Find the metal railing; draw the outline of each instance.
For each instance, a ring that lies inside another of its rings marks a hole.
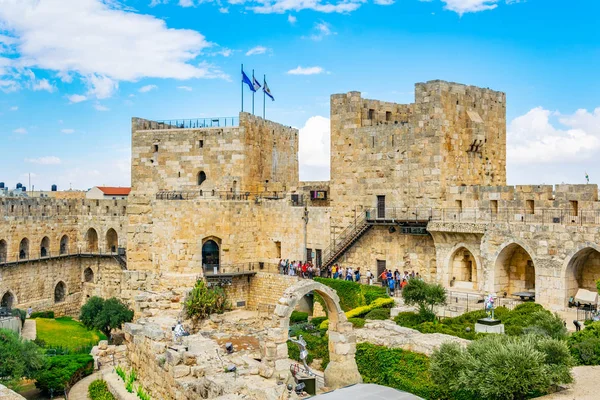
[[[285,192],[248,192],[238,193],[231,191],[201,190],[183,190],[179,191],[161,191],[156,194],[156,200],[184,200],[207,199],[229,200],[236,201],[243,201],[260,199],[275,200],[285,199],[286,195]]]
[[[260,262],[249,262],[245,263],[228,264],[214,265],[203,265],[204,276],[214,276],[232,274],[255,272],[279,273],[279,268],[276,263]]]
[[[11,257],[3,255],[0,256],[0,265],[7,264],[24,263],[38,261],[42,261],[62,258],[77,257],[106,257],[115,256],[126,257],[125,248],[119,248],[115,251],[104,251],[101,249],[94,251],[79,250],[76,252],[65,251],[67,252],[60,252],[57,254],[53,254],[48,250],[44,256],[40,254],[32,256],[26,253],[25,256],[19,252],[14,254],[14,257]]]
[[[137,127],[138,130],[158,130],[181,129],[195,129],[221,127],[232,127],[239,126],[239,117],[216,117],[212,118],[203,118],[181,119],[161,120],[157,121],[143,120],[138,120]]]
[[[322,259],[323,265],[327,264],[331,258],[345,246],[348,239],[358,232],[358,230],[365,226],[367,222],[367,218],[366,217],[367,213],[363,213],[360,217],[355,217],[354,221],[343,230],[339,235],[335,235],[334,239],[330,246],[323,250]]]
[[[393,220],[410,222],[413,221],[430,221],[435,213],[435,209],[431,208],[419,208],[397,207],[393,208],[368,208],[364,209],[365,216],[367,220]]]
[[[431,220],[445,222],[459,222],[490,223],[497,222],[520,223],[543,224],[584,225],[592,224],[595,225],[600,225],[600,210],[580,210],[576,211],[572,210],[546,208],[533,210],[524,208],[492,208],[488,209],[476,208],[470,208],[466,209],[458,208],[446,208],[442,209],[431,209]]]

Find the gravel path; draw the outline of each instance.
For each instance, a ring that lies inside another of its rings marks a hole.
[[[537,400],[596,400],[600,398],[598,386],[598,380],[600,377],[600,366],[580,366],[572,368],[572,372],[575,382],[569,385],[566,390],[545,396],[537,398]]]
[[[96,372],[92,374],[77,382],[71,389],[68,394],[69,400],[88,400],[88,388],[91,383],[96,380],[101,378],[102,374],[100,372]]]
[[[23,326],[22,332],[21,334],[23,339],[32,341],[36,339],[37,334],[36,325],[36,320],[34,319],[26,319]]]

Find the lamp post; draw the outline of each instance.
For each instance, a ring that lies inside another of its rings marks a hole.
[[[303,250],[304,255],[303,258],[304,262],[307,262],[307,227],[309,219],[309,212],[306,204],[305,203],[303,215],[304,227],[304,252]]]

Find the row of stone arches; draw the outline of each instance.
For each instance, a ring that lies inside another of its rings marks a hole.
[[[85,235],[86,247],[87,252],[95,253],[99,251],[98,232],[93,228],[89,228]],[[118,251],[118,233],[111,227],[106,234],[106,247],[107,251],[115,253]],[[18,260],[26,260],[32,257],[30,241],[27,237],[23,237],[19,243],[18,256]],[[39,247],[39,258],[49,257],[56,254],[51,254],[51,244],[49,236],[44,236],[41,241]],[[58,255],[66,255],[70,253],[70,237],[65,234],[60,237]],[[5,239],[0,239],[0,263],[9,261],[8,254],[8,243]]]
[[[61,280],[55,284],[53,293],[53,297],[54,303],[60,303],[66,301],[67,292],[67,286],[64,281]],[[4,293],[0,299],[0,307],[9,308],[9,309],[13,308],[17,303],[18,305],[17,299],[13,292],[9,290]]]
[[[493,285],[484,286],[483,269],[480,261],[467,245],[462,244],[456,245],[449,258],[448,267],[450,279],[449,286],[453,288],[480,291],[491,291],[503,295],[511,295],[524,292],[536,292],[536,283],[538,279],[533,254],[525,245],[514,242],[503,244],[494,255],[493,262]],[[600,248],[592,243],[577,249],[565,258],[561,274],[565,291],[565,303],[581,289],[596,291],[596,282],[600,277]]]

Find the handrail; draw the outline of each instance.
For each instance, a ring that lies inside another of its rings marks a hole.
[[[215,199],[224,200],[243,201],[260,199],[275,200],[286,199],[286,193],[274,191],[272,192],[241,192],[241,193],[230,191],[204,190],[200,189],[197,190],[160,191],[156,193],[155,200],[183,200],[206,199]]]
[[[65,252],[53,255],[48,251],[45,256],[41,256],[41,254],[31,257],[28,255],[22,258],[20,252],[15,253],[13,258],[4,255],[0,256],[0,265],[23,263],[40,261],[44,261],[64,258],[73,257],[110,257],[115,256],[126,257],[126,254],[123,248],[119,248],[117,251],[111,252],[113,251],[103,252],[102,250],[94,251],[83,251],[79,250],[76,252]]]
[[[196,129],[220,127],[232,127],[239,126],[239,117],[214,117],[210,118],[201,118],[181,119],[159,120],[155,121],[139,119],[136,128],[139,130],[158,130],[181,129]]]

